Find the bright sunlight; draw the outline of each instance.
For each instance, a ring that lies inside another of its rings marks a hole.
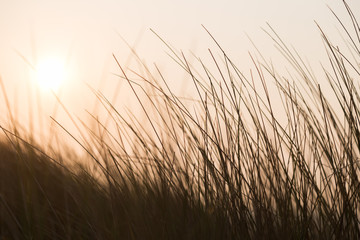
[[[44,90],[50,90],[57,91],[64,80],[65,78],[65,70],[63,62],[58,59],[54,58],[50,58],[52,59],[45,59],[39,62],[39,63],[36,68],[36,80],[39,86]]]

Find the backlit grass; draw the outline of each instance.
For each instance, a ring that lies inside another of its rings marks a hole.
[[[93,90],[101,106],[108,114],[108,121],[100,121],[96,113],[89,113],[97,129],[85,124],[84,140],[79,140],[72,133],[68,133],[88,154],[87,161],[78,161],[75,155],[58,153],[52,158],[35,143],[23,140],[16,132],[2,128],[4,139],[0,146],[0,235],[2,239],[295,239],[356,239],[360,237],[360,161],[360,96],[359,91],[360,69],[360,30],[354,14],[344,1],[350,21],[339,20],[351,54],[337,47],[319,27],[331,68],[323,68],[324,79],[315,79],[309,68],[295,51],[291,50],[269,26],[269,35],[292,67],[296,77],[290,78],[276,71],[270,63],[250,58],[254,65],[250,78],[244,75],[218,44],[221,56],[209,51],[214,67],[206,67],[199,58],[196,66],[189,63],[188,58],[165,43],[172,57],[191,79],[198,95],[190,101],[176,96],[159,68],[157,73],[139,74],[133,71],[130,75],[114,56],[119,68],[120,78],[127,83],[144,114],[142,118],[123,114],[99,91]],[[325,79],[332,92],[323,92]],[[53,120],[60,130],[67,132],[57,120]],[[280,101],[273,100],[274,93],[279,96]],[[277,93],[270,92],[276,86]]]

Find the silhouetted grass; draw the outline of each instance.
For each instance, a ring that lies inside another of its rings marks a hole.
[[[144,113],[144,118],[122,115],[103,94],[93,91],[107,113],[114,129],[110,130],[109,124],[100,121],[94,113],[89,113],[98,129],[83,124],[88,130],[82,142],[69,133],[89,154],[88,162],[69,165],[68,162],[79,162],[70,156],[70,160],[57,153],[52,159],[33,143],[24,141],[17,135],[2,128],[9,141],[0,145],[0,236],[4,239],[233,239],[358,239],[360,235],[360,184],[359,180],[360,132],[360,97],[359,93],[360,49],[359,26],[348,5],[344,2],[351,21],[349,27],[339,20],[347,38],[347,42],[352,55],[348,55],[332,43],[319,26],[325,44],[331,69],[323,69],[336,103],[328,98],[329,92],[313,76],[310,69],[295,51],[289,49],[271,27],[269,34],[297,75],[294,79],[284,77],[274,70],[271,64],[252,59],[255,71],[248,77],[244,76],[218,44],[221,54],[218,58],[210,51],[216,71],[212,72],[198,58],[200,69],[191,65],[185,55],[168,46],[172,57],[190,76],[198,95],[193,102],[175,96],[160,71],[155,74],[135,74],[141,81],[132,80],[117,60],[122,79],[127,82]],[[271,83],[276,85],[281,102],[275,102],[269,89]],[[62,124],[53,119],[61,129]]]

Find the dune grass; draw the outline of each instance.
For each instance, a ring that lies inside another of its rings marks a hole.
[[[360,159],[360,98],[358,81],[360,77],[360,28],[352,11],[344,1],[350,19],[349,26],[340,20],[351,54],[347,55],[329,40],[320,27],[331,68],[322,70],[335,99],[329,99],[328,89],[324,94],[323,87],[297,53],[289,48],[271,28],[269,34],[297,75],[294,79],[285,77],[274,70],[271,64],[251,58],[255,69],[250,77],[245,77],[219,45],[220,57],[210,52],[216,71],[211,71],[198,58],[199,69],[190,64],[186,56],[167,45],[173,58],[192,80],[198,95],[191,103],[175,95],[160,71],[156,73],[138,74],[132,71],[141,81],[133,80],[115,58],[123,80],[127,82],[144,113],[144,118],[123,116],[102,93],[94,90],[99,102],[108,114],[108,121],[102,123],[95,113],[89,113],[98,129],[83,124],[88,129],[82,142],[69,134],[88,154],[89,158],[85,164],[63,154],[47,155],[35,143],[21,140],[21,136],[2,128],[7,140],[0,144],[0,239],[358,239],[360,235]],[[275,85],[282,104],[273,100],[269,84]],[[53,119],[61,130],[62,124]],[[110,130],[109,121],[116,130]]]

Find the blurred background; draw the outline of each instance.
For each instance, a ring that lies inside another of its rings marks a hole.
[[[116,75],[121,73],[114,59],[113,53],[125,69],[132,69],[144,74],[126,42],[137,52],[141,60],[149,66],[150,71],[155,71],[154,62],[158,66],[174,91],[188,97],[192,96],[191,84],[185,82],[184,73],[178,65],[167,55],[168,49],[150,29],[152,29],[166,41],[189,56],[193,53],[207,62],[211,62],[209,48],[219,53],[214,42],[202,27],[202,23],[208,29],[239,68],[246,75],[253,66],[249,54],[256,52],[249,38],[254,42],[267,61],[274,62],[281,72],[283,60],[264,30],[269,30],[268,22],[280,36],[314,67],[315,73],[321,69],[320,61],[326,65],[326,55],[320,33],[314,21],[318,23],[334,42],[340,42],[339,25],[329,9],[333,9],[339,17],[349,22],[346,10],[340,0],[306,0],[300,1],[278,0],[259,0],[255,1],[235,0],[214,1],[212,0],[184,1],[146,0],[64,0],[60,1],[48,0],[18,0],[8,1],[0,0],[0,74],[4,88],[0,94],[0,123],[3,127],[10,128],[9,119],[14,119],[31,132],[44,136],[50,132],[51,115],[72,132],[76,128],[69,118],[67,111],[75,118],[84,119],[89,118],[85,110],[98,112],[99,103],[91,89],[99,90],[110,100],[116,99],[113,103],[121,112],[123,108],[137,109],[126,82]],[[60,76],[56,85],[44,84],[39,76],[47,78]],[[360,1],[350,0],[348,2],[354,12],[360,11]],[[66,110],[59,106],[59,101],[65,106]]]

